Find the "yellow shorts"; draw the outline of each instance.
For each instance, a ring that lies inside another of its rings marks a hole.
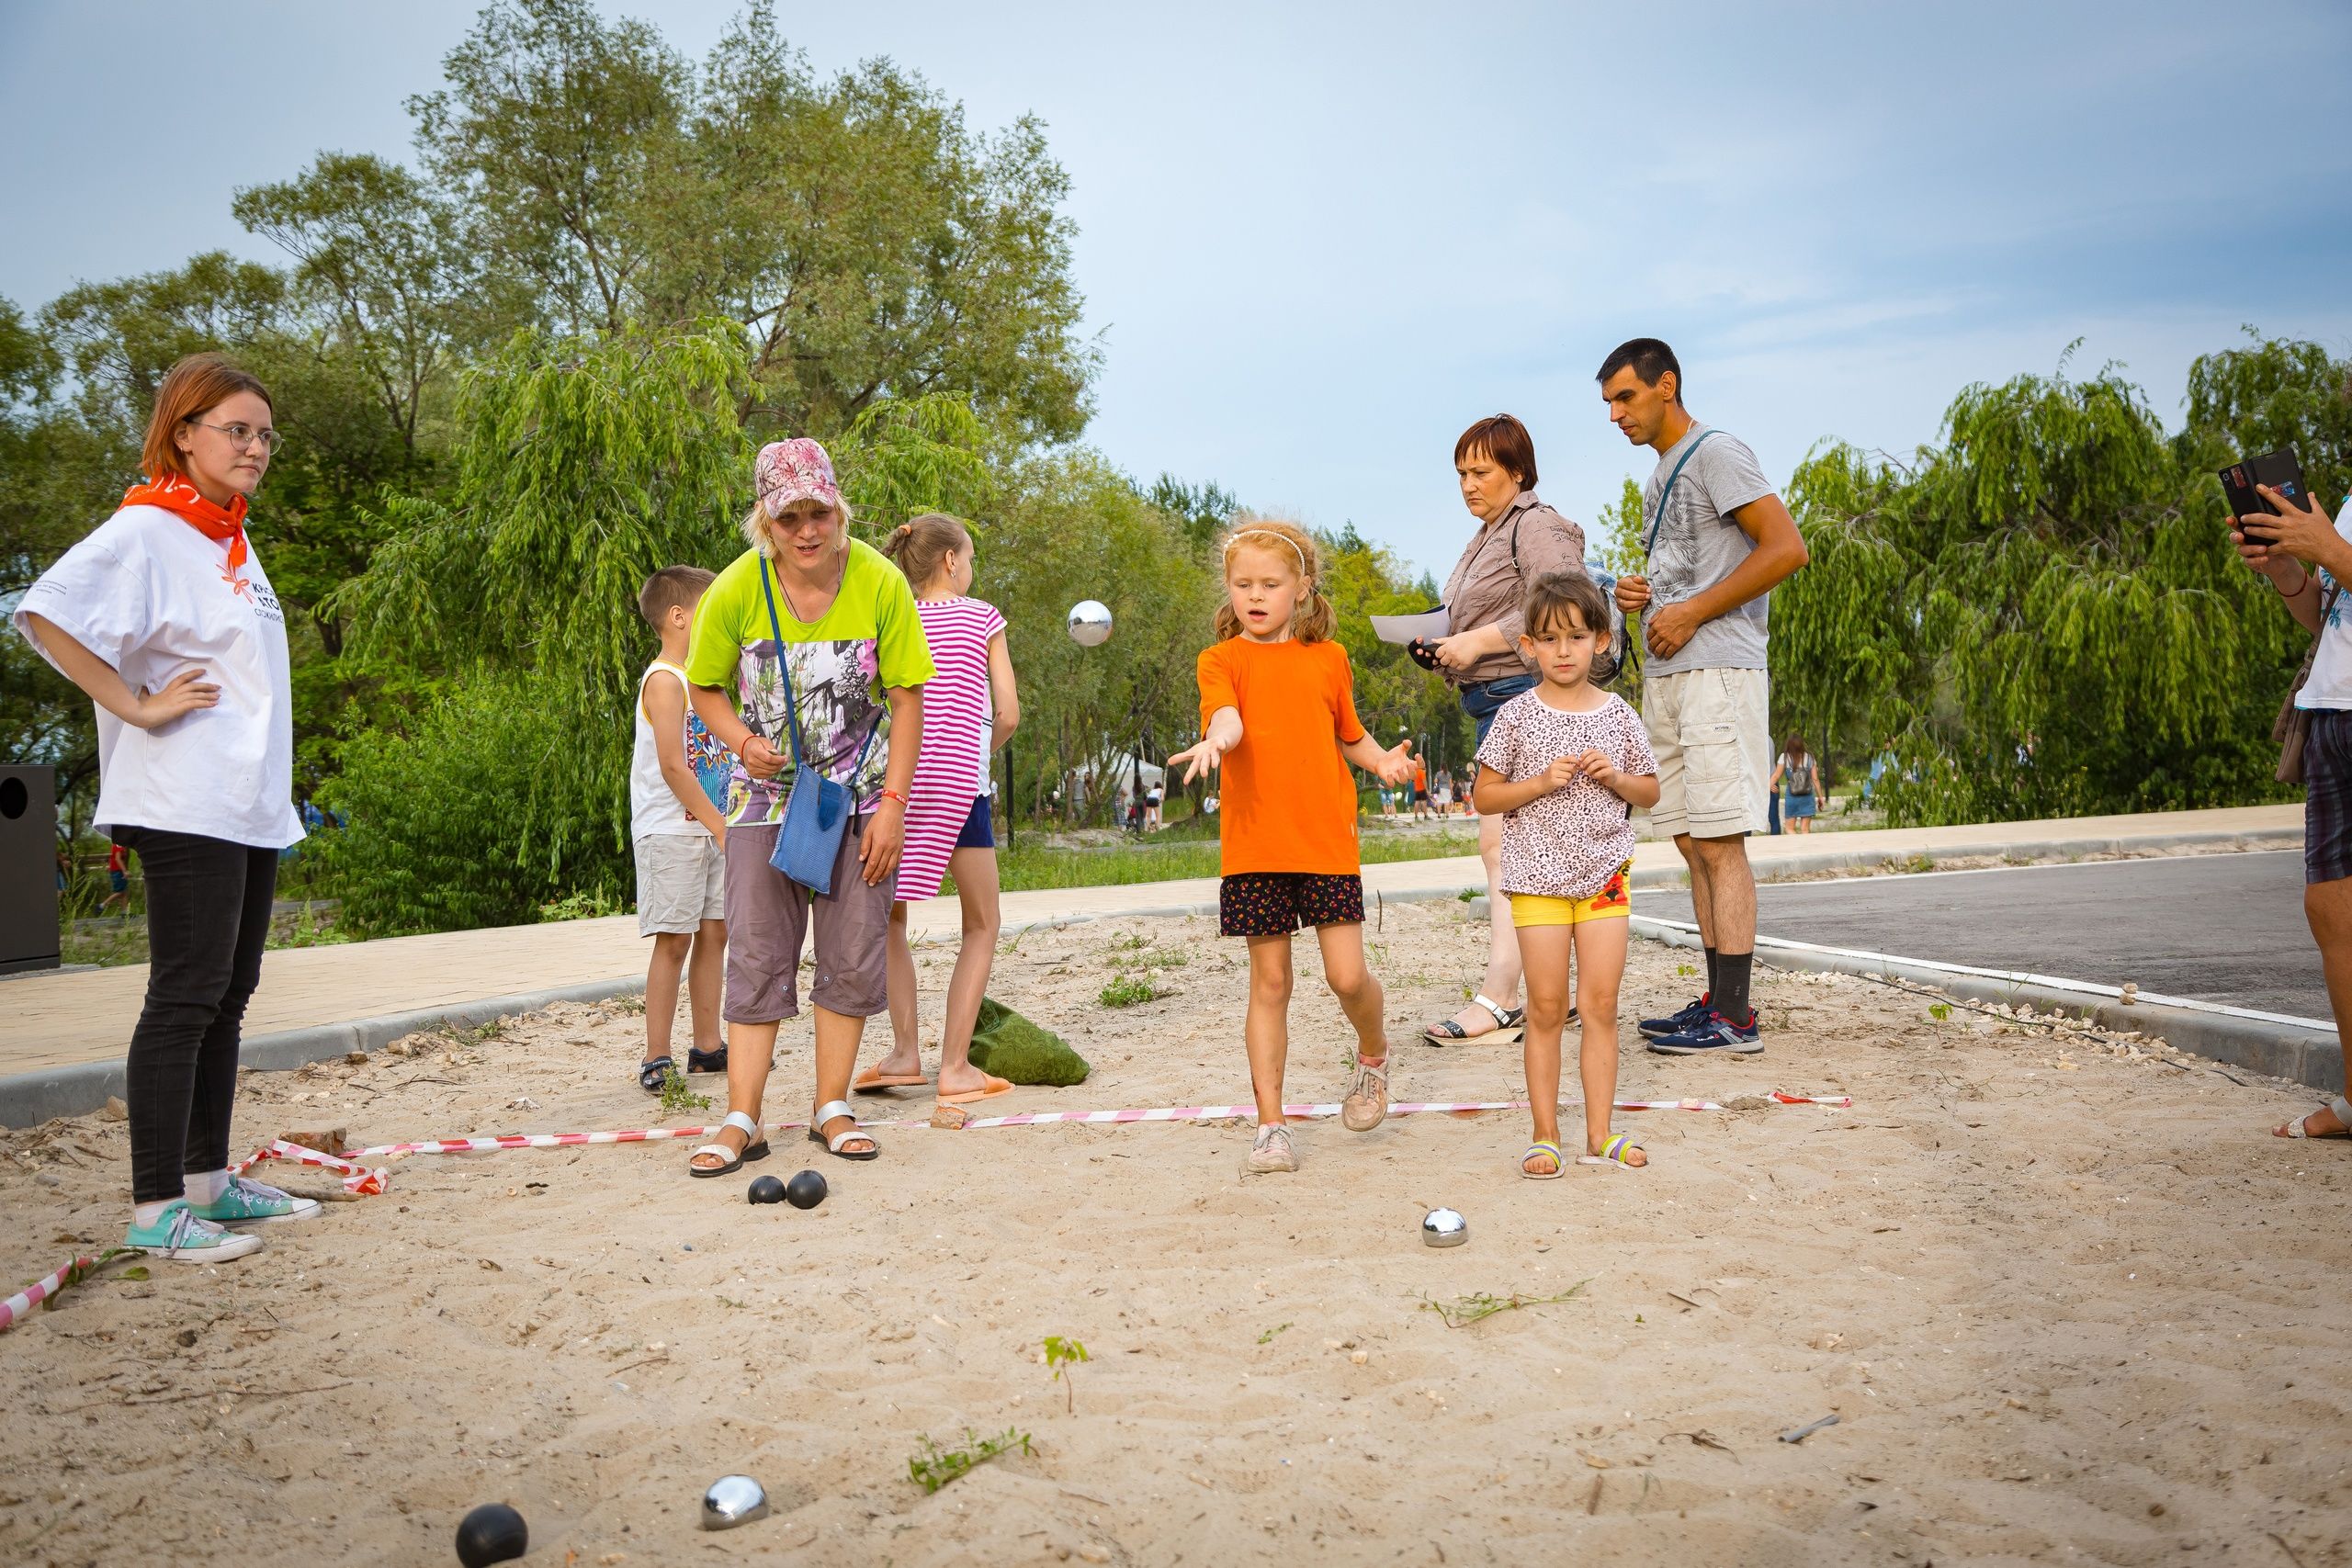
[[[1593,919],[1630,917],[1629,861],[1620,867],[1600,892],[1582,900],[1531,894],[1510,894],[1513,927],[1549,926],[1575,926]]]

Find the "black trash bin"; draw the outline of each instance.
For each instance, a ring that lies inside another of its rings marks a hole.
[[[58,848],[53,767],[0,765],[0,974],[60,966],[61,957],[57,863]]]

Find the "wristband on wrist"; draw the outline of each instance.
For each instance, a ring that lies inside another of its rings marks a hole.
[[[2312,574],[2305,568],[2301,580],[2296,586],[2290,590],[2278,586],[2274,578],[2274,586],[2282,596],[2291,599],[2300,595],[2311,583]]]
[[[880,797],[897,800],[903,807],[909,804],[907,796],[888,786],[878,792]]]

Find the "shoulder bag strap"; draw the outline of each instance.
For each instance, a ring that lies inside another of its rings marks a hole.
[[[785,640],[782,637],[769,575],[770,561],[763,555],[760,559],[761,581],[777,657],[781,682],[786,694],[791,754],[797,771],[802,764],[801,742],[797,721],[797,702],[795,698]]]
[[[1668,503],[1682,470],[1706,439],[1718,432],[1709,428],[1702,431],[1676,465],[1661,494],[1657,512],[1644,542],[1645,558],[1654,547],[1656,537],[1662,525]]]

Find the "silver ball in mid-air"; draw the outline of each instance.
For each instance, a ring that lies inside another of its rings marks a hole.
[[[1428,1212],[1422,1223],[1422,1235],[1425,1245],[1435,1247],[1450,1247],[1464,1244],[1467,1239],[1467,1223],[1459,1213],[1449,1208],[1440,1207]]]
[[[1068,632],[1074,641],[1084,647],[1099,646],[1109,638],[1113,630],[1113,619],[1110,610],[1099,601],[1090,599],[1080,602],[1072,607],[1068,615]]]
[[[702,1504],[702,1525],[705,1529],[716,1530],[734,1528],[768,1517],[770,1507],[763,1489],[756,1480],[745,1475],[735,1474],[720,1477],[707,1489]]]

